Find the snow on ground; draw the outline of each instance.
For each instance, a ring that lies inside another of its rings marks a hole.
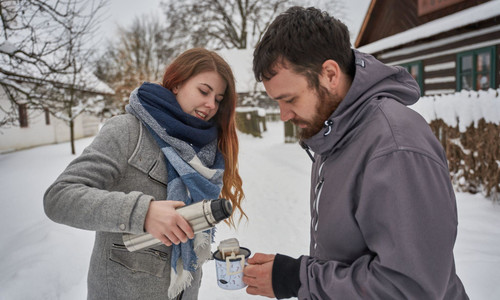
[[[72,159],[69,145],[65,143],[40,147],[23,151],[0,155],[0,188],[1,192],[0,217],[0,299],[6,300],[19,299],[56,299],[81,300],[86,299],[86,277],[94,233],[54,223],[45,216],[42,205],[42,198],[45,190]],[[308,253],[309,218],[308,193],[311,160],[297,144],[284,144],[283,123],[268,123],[268,132],[263,133],[263,138],[254,138],[248,135],[240,134],[240,172],[243,179],[246,196],[244,207],[249,219],[241,223],[237,230],[231,229],[224,225],[219,225],[213,251],[220,240],[236,237],[242,246],[249,248],[252,252],[281,253],[295,257]],[[457,272],[462,280],[471,299],[500,299],[500,206],[480,196],[458,193],[457,200],[459,211],[459,231],[455,249]],[[217,288],[214,261],[209,261],[204,267],[204,275],[199,298],[203,300],[266,299],[247,295],[244,290],[228,291]],[[93,139],[81,139],[75,144],[80,153]]]

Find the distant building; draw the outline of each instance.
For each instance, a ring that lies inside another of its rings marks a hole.
[[[70,140],[70,129],[66,122],[56,118],[50,114],[48,110],[33,109],[29,109],[26,104],[21,104],[16,107],[12,107],[12,103],[8,98],[4,90],[0,85],[0,107],[7,111],[14,108],[18,114],[18,124],[12,126],[0,127],[0,153],[8,152],[48,144],[66,142]],[[83,113],[74,119],[74,129],[75,139],[92,136],[98,132],[100,121],[98,117],[85,113]],[[91,78],[96,81],[90,93],[104,97],[114,93],[112,89],[96,78]],[[0,110],[0,114],[5,113]]]
[[[363,52],[370,53],[386,64],[404,66],[414,77],[420,86],[423,95],[447,94],[462,90],[483,90],[500,88],[500,1],[496,0],[401,0],[397,1],[385,0],[372,0],[355,43],[355,48]]]
[[[245,106],[265,108],[268,114],[272,112],[276,113],[279,109],[277,103],[269,98],[266,93],[263,84],[255,80],[254,74],[252,69],[253,67],[253,49],[224,49],[217,51],[228,63],[231,67],[236,81],[236,90],[238,94],[238,106]]]

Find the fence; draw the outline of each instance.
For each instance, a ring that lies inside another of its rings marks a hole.
[[[261,133],[267,130],[266,126],[266,122],[270,121],[272,122],[276,121],[280,121],[280,117],[279,112],[274,111],[266,112],[262,108],[250,107],[238,107],[236,113],[236,123],[238,130],[244,133],[250,134],[256,137],[261,137]],[[284,123],[284,129],[285,143],[293,143],[298,142],[298,127],[289,121]]]
[[[250,134],[256,137],[262,137],[261,134],[262,132],[267,131],[266,122],[266,114],[264,109],[256,107],[238,107],[236,110],[236,123],[238,130],[244,133]]]

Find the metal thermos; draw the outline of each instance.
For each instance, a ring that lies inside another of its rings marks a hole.
[[[232,205],[230,201],[220,198],[221,199],[205,200],[196,203],[181,207],[175,210],[186,219],[193,229],[194,233],[197,233],[211,228],[220,221],[229,217],[232,212]],[[157,239],[147,232],[142,234],[123,234],[123,241],[126,248],[131,252],[159,245],[163,242]]]

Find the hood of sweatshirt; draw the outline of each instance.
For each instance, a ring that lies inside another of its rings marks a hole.
[[[382,63],[372,56],[353,49],[355,57],[355,74],[351,86],[346,95],[337,108],[325,122],[324,128],[310,138],[301,141],[315,153],[323,155],[333,151],[342,144],[342,140],[345,135],[351,131],[361,116],[364,107],[369,104],[371,100],[383,97],[391,98],[407,106],[416,103],[420,97],[420,88],[414,79],[404,68],[397,66],[389,66]]]

